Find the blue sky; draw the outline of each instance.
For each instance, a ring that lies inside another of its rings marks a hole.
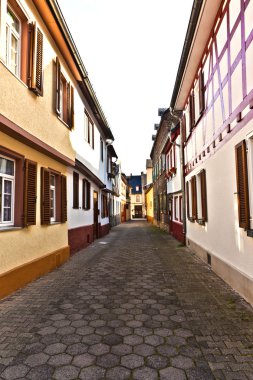
[[[127,174],[138,174],[145,170],[146,160],[149,156],[152,146],[151,136],[154,132],[154,123],[159,123],[157,112],[158,108],[165,108],[169,107],[171,97],[192,6],[192,0],[58,0],[60,6],[89,75],[90,79],[115,138],[114,146],[121,161],[123,171]]]

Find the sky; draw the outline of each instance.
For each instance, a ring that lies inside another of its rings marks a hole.
[[[170,103],[187,28],[190,16],[193,0],[63,0],[58,0],[59,4],[86,69],[101,106],[115,138],[114,147],[121,162],[122,169],[125,174],[138,174],[142,171],[146,172],[146,159],[150,158],[150,153],[153,145],[152,136],[155,132],[153,124],[161,122],[158,116],[158,108],[168,108]]]

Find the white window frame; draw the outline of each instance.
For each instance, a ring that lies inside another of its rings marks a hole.
[[[178,203],[179,198],[178,196],[174,196],[173,199],[173,205],[174,211],[173,216],[173,220],[177,222],[179,221],[179,201]]]
[[[54,174],[50,173],[50,221],[51,223],[56,222],[56,176]],[[51,218],[51,199],[53,199],[53,215]],[[54,185],[51,185],[51,177],[54,177]],[[51,198],[51,191],[53,191],[53,198]]]
[[[189,199],[189,217],[192,218],[192,194],[191,181],[191,177],[188,181],[188,189],[189,195],[188,193]]]
[[[7,6],[6,15],[6,65],[11,72],[15,75],[20,78],[21,55],[21,47],[22,25],[21,21],[17,15],[9,5]],[[11,66],[11,51],[12,43],[11,45],[12,35],[14,36],[14,37],[17,41],[17,57],[18,55],[17,64],[17,72],[12,71]],[[8,22],[8,11],[10,11],[15,16],[19,23],[19,34]]]
[[[7,160],[12,161],[14,164],[14,174],[13,176],[11,175],[0,173],[0,177],[2,178],[2,197],[1,214],[0,227],[6,226],[10,226],[14,224],[14,217],[15,197],[15,160],[11,159],[8,157],[1,155],[0,157]],[[12,183],[11,203],[11,220],[9,221],[3,221],[4,209],[4,182],[7,181],[11,181]]]

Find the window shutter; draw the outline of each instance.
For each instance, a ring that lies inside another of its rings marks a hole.
[[[194,99],[194,95],[193,92],[190,96],[190,126],[191,130],[194,128],[195,124],[195,112]]]
[[[60,86],[61,72],[61,68],[60,63],[58,57],[56,57],[56,112],[59,116],[60,114]]]
[[[200,172],[201,190],[201,196],[202,214],[202,220],[205,222],[207,222],[208,218],[207,217],[207,201],[206,184],[206,172],[204,169]]]
[[[91,196],[90,189],[90,182],[87,181],[87,209],[90,209],[90,200]]]
[[[63,223],[67,221],[67,179],[65,175],[61,175],[61,223]]]
[[[200,115],[204,112],[205,106],[204,89],[204,73],[201,71],[199,75],[199,99],[200,111]]]
[[[191,186],[192,204],[192,219],[195,220],[197,219],[197,197],[196,180],[196,176],[193,176],[191,180]]]
[[[186,141],[186,120],[185,113],[182,118],[181,124],[182,122],[181,129],[182,137],[181,135],[182,140],[182,144],[184,144]]]
[[[29,59],[29,67],[28,84],[29,88],[39,95],[43,96],[43,35],[41,31],[37,28],[36,23],[31,23],[29,27],[30,34]]]
[[[41,168],[41,223],[42,225],[46,225],[50,224],[50,171],[45,168]]]
[[[190,215],[189,202],[189,182],[186,182],[186,195],[187,211],[187,218],[190,219]]]
[[[74,125],[74,90],[70,83],[68,83],[67,86],[67,123],[70,128],[72,128]]]
[[[235,147],[236,153],[236,164],[237,182],[238,204],[239,227],[246,229],[250,228],[249,227],[249,205],[248,182],[247,161],[246,144],[245,139]]]
[[[73,207],[74,209],[78,209],[79,207],[79,174],[77,172],[73,172]]]
[[[37,195],[36,197],[37,191],[37,165],[36,163],[29,160],[25,160],[25,178],[24,187],[25,185],[24,192],[24,226],[35,225],[36,223],[36,203]]]
[[[84,179],[82,181],[82,209],[86,209],[87,208],[86,206],[87,202],[86,204],[87,200],[87,190],[86,185],[87,181]]]

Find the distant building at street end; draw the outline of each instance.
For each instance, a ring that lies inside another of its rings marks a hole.
[[[130,187],[130,218],[132,219],[143,218],[145,217],[145,200],[144,187],[146,183],[146,176],[142,171],[141,175],[135,175],[129,174],[131,175],[126,177]]]
[[[145,199],[145,203],[146,215],[147,221],[153,223],[154,216],[153,205],[153,190],[152,171],[152,161],[151,159],[147,159],[146,162],[146,170],[147,182],[145,186],[144,187]]]

